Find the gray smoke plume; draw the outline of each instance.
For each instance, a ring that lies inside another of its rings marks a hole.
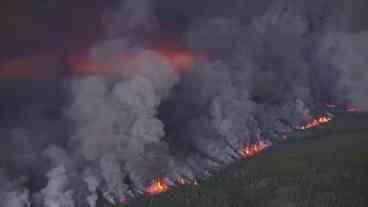
[[[22,182],[22,180],[9,181],[7,177],[4,174],[0,168],[0,197],[2,205],[2,206],[11,207],[30,207],[31,204],[29,200],[29,191],[21,186]]]
[[[230,2],[215,0],[211,3],[198,3],[205,8],[196,8],[200,13],[190,13],[197,3],[193,0],[184,5],[181,0],[173,0],[167,5],[180,5],[172,10],[179,12],[185,20],[185,26],[174,25],[180,32],[178,45],[183,45],[193,51],[193,64],[182,75],[157,52],[147,48],[141,41],[154,32],[160,32],[160,24],[167,15],[157,13],[157,8],[166,8],[165,1],[129,0],[119,2],[102,13],[106,34],[89,49],[88,62],[98,67],[99,73],[73,78],[65,81],[66,100],[61,104],[49,108],[43,105],[27,108],[13,127],[0,129],[6,139],[1,140],[0,148],[5,156],[1,156],[0,193],[1,207],[27,207],[31,205],[43,207],[76,207],[83,206],[98,207],[106,200],[111,203],[143,193],[146,186],[156,176],[162,176],[168,184],[173,185],[178,176],[188,179],[205,178],[215,170],[240,158],[239,150],[246,145],[280,137],[299,127],[302,122],[309,120],[315,111],[321,110],[321,102],[329,101],[339,104],[351,104],[363,110],[368,108],[367,90],[368,75],[363,68],[367,65],[368,39],[367,31],[358,31],[366,24],[355,22],[358,17],[353,17],[354,6],[345,12],[345,3],[331,0],[321,1],[287,0],[255,2],[240,0]],[[196,52],[205,53],[207,58],[195,57]],[[362,5],[357,1],[352,5]]]
[[[65,167],[61,166],[54,169],[47,173],[47,175],[46,175],[49,180],[46,186],[41,192],[43,199],[43,206],[48,207],[74,207],[75,205],[73,198],[73,191],[71,190],[66,189],[66,185],[68,177],[67,178]]]
[[[362,110],[368,110],[368,75],[366,71],[367,60],[366,56],[368,49],[368,31],[357,32],[352,34],[339,32],[330,32],[326,34],[322,42],[320,51],[319,52],[319,58],[326,62],[340,74],[337,89],[340,94],[345,95],[340,97],[349,100],[353,105]]]
[[[162,61],[158,55],[151,51],[142,50],[138,52],[137,63],[129,66],[119,65],[113,66],[117,71],[114,77],[104,76],[93,76],[74,80],[72,84],[72,102],[67,111],[68,117],[75,122],[75,130],[71,139],[78,145],[77,150],[81,156],[97,168],[97,175],[106,186],[106,190],[118,198],[126,193],[128,186],[122,182],[128,175],[137,188],[143,190],[145,182],[153,176],[146,170],[155,165],[159,169],[166,169],[170,164],[170,158],[165,149],[165,144],[160,142],[165,135],[163,123],[157,117],[157,109],[163,99],[168,95],[170,90],[179,79],[170,65]],[[130,51],[123,47],[115,55],[121,56]],[[106,43],[97,46],[93,51],[98,51],[100,47],[104,50],[111,43]]]

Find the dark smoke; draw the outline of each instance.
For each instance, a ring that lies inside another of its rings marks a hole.
[[[347,8],[344,1],[307,1],[299,0],[251,1],[237,0],[229,2],[217,0],[213,1],[149,0],[127,0],[115,2],[112,7],[101,12],[105,35],[89,49],[89,61],[108,68],[100,68],[108,73],[65,78],[56,92],[40,101],[11,107],[15,112],[2,113],[0,173],[0,206],[11,207],[42,206],[53,207],[102,206],[104,202],[117,203],[122,196],[135,196],[141,194],[149,181],[156,176],[161,176],[171,183],[176,176],[192,178],[209,176],[212,171],[229,163],[240,157],[238,150],[245,145],[277,137],[292,131],[319,109],[321,102],[334,102],[338,104],[352,104],[363,110],[368,110],[368,76],[366,72],[368,45],[367,18],[357,13],[364,3],[356,0]],[[144,46],[146,41],[161,41],[167,37],[192,50],[206,53],[210,58],[195,57],[188,73],[180,74],[155,51]],[[133,55],[136,59],[134,64],[120,64],[119,57]],[[113,64],[103,64],[108,58]]]

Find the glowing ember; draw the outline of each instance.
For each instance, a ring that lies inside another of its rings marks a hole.
[[[332,103],[322,103],[322,105],[326,108],[333,109],[340,108],[338,109],[343,109],[343,111],[348,112],[358,112],[359,110],[359,109],[351,105],[343,105],[343,106]]]
[[[123,196],[119,199],[120,204],[127,205],[128,204],[128,200],[127,197]]]
[[[333,117],[330,115],[321,115],[317,116],[304,125],[300,127],[300,128],[304,130],[307,129],[313,128],[318,126],[321,125],[325,124],[331,121]]]
[[[148,187],[146,187],[145,192],[149,194],[150,195],[156,195],[164,192],[168,190],[168,186],[164,180],[159,177],[156,177]]]
[[[240,148],[239,152],[243,157],[248,157],[253,156],[266,148],[266,146],[263,142],[259,142],[255,144],[251,144],[244,146],[241,150]]]
[[[356,108],[352,106],[346,106],[344,110],[347,112],[357,112],[360,111]]]
[[[286,141],[288,139],[287,134],[286,136],[285,134],[281,136],[282,140],[282,141]]]

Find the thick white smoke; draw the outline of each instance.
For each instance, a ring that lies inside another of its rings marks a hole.
[[[165,170],[170,159],[168,154],[156,156],[166,151],[160,149],[156,153],[154,145],[161,145],[160,141],[165,135],[163,123],[157,117],[157,109],[161,102],[168,94],[170,90],[178,80],[177,75],[170,65],[162,61],[159,55],[154,52],[142,49],[136,58],[136,63],[129,66],[119,65],[111,66],[120,71],[110,75],[86,77],[74,80],[72,84],[72,90],[73,96],[71,105],[67,110],[68,117],[75,122],[75,131],[72,138],[80,147],[80,152],[86,160],[98,166],[98,175],[106,185],[107,191],[112,193],[117,198],[125,193],[128,187],[123,182],[128,175],[138,188],[143,188],[146,181],[153,176],[146,171],[145,160],[149,156],[149,162]],[[116,51],[118,56],[125,55],[120,52],[131,52],[125,48],[120,51]],[[104,43],[101,48],[105,49],[109,43]],[[94,48],[95,52],[100,48]],[[166,159],[161,158],[166,155]]]
[[[361,109],[368,108],[367,87],[368,76],[366,72],[368,45],[367,32],[351,33],[346,29],[349,22],[345,15],[340,15],[330,2],[293,0],[272,1],[253,15],[243,15],[244,11],[237,8],[221,9],[229,3],[215,1],[202,16],[197,16],[182,35],[183,43],[192,50],[209,53],[207,59],[194,57],[192,67],[182,77],[156,52],[143,47],[139,40],[160,25],[154,9],[157,2],[146,0],[129,0],[119,2],[115,9],[106,11],[103,16],[105,36],[90,49],[88,59],[91,64],[98,66],[101,73],[74,78],[68,82],[68,104],[63,107],[63,120],[53,123],[42,117],[29,116],[30,127],[19,126],[5,135],[11,137],[0,146],[10,159],[0,158],[8,166],[0,176],[0,200],[4,207],[27,207],[31,205],[47,207],[76,207],[83,206],[98,207],[102,196],[113,204],[122,197],[142,193],[146,184],[155,176],[164,176],[171,184],[176,176],[190,177],[209,177],[211,171],[235,160],[239,156],[239,149],[248,144],[289,133],[303,121],[309,119],[312,111],[317,108],[324,97],[341,102],[349,101]],[[12,171],[15,177],[25,175],[25,179],[12,179]]]
[[[73,197],[73,190],[70,190],[65,187],[67,187],[68,177],[66,170],[63,166],[61,166],[51,170],[51,171],[47,173],[47,177],[49,180],[46,186],[41,192],[43,198],[42,202],[43,206],[48,207],[75,207],[75,203]]]

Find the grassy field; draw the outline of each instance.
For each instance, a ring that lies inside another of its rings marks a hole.
[[[130,203],[129,207],[320,207],[368,207],[368,114],[354,113],[352,114],[338,114],[335,120],[327,125],[303,132],[297,132],[291,136],[288,142],[276,145],[264,152],[250,159],[238,161],[197,186],[183,186],[157,196],[141,199]]]

